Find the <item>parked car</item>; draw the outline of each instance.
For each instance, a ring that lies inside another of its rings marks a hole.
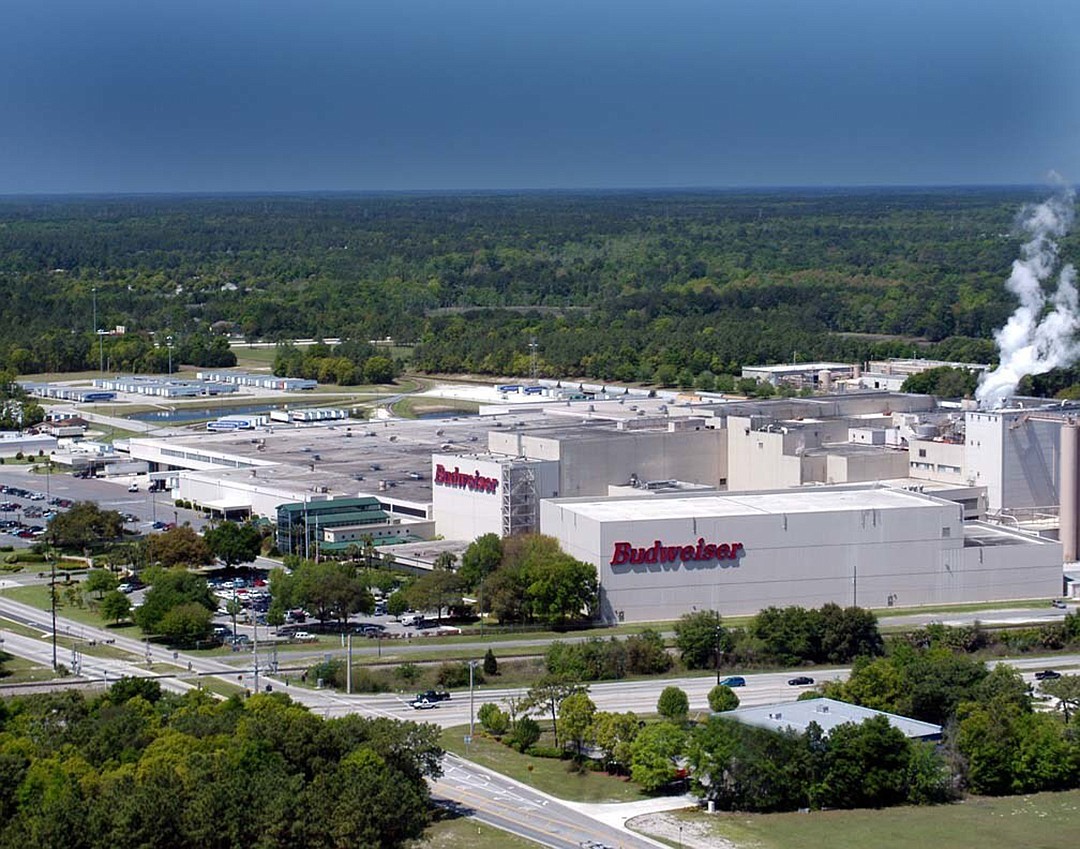
[[[731,676],[721,680],[719,683],[720,686],[726,686],[730,688],[746,686],[746,679],[740,676]]]
[[[135,586],[128,582],[122,582],[116,587],[119,591],[125,594],[129,594],[135,591]]]
[[[1035,673],[1035,679],[1041,681],[1058,679],[1062,677],[1061,673],[1052,669],[1047,669]]]
[[[788,684],[792,686],[799,686],[814,685],[814,678],[807,676],[797,676],[788,680]]]
[[[292,639],[299,641],[313,641],[317,639],[314,634],[304,631],[297,631],[292,633]]]

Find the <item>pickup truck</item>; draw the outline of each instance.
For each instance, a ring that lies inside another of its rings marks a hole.
[[[415,701],[422,702],[435,703],[451,699],[450,693],[443,691],[428,690],[428,691],[417,693]]]

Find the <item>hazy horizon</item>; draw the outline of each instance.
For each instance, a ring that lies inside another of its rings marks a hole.
[[[450,4],[437,0],[243,0],[140,4],[124,0],[8,0],[1,39],[7,72],[0,93],[0,195],[395,193],[409,192],[713,190],[1035,185],[1054,169],[1067,180],[1080,177],[1080,4],[1054,0],[1028,7],[1017,0],[909,0],[886,4],[848,0],[732,2],[673,0],[663,5],[637,0],[463,0]]]

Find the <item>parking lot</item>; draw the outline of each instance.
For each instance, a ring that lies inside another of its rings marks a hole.
[[[168,524],[188,522],[198,529],[204,525],[205,519],[198,512],[176,508],[168,492],[149,493],[147,478],[130,476],[115,479],[77,478],[68,473],[32,474],[29,466],[0,467],[0,540],[3,544],[25,547],[32,545],[46,526],[49,518],[46,513],[65,509],[76,501],[95,501],[102,509],[119,511],[126,518],[125,527],[132,532],[145,533],[164,529]],[[139,488],[133,493],[128,489],[133,483]]]

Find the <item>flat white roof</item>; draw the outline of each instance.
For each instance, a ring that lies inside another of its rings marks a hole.
[[[700,518],[726,517],[761,514],[841,512],[870,509],[909,509],[913,507],[940,508],[941,501],[916,493],[877,487],[855,488],[826,488],[822,487],[759,492],[706,495],[689,494],[597,499],[552,499],[564,509],[597,521],[655,520],[693,516]]]
[[[813,371],[827,369],[853,369],[855,365],[848,363],[824,362],[809,362],[811,363],[781,364],[754,366],[744,366],[743,371],[755,371],[777,373],[804,371]]]
[[[938,738],[942,732],[941,726],[832,699],[823,698],[818,699],[777,703],[753,707],[742,708],[714,715],[735,719],[743,723],[777,731],[792,729],[799,732],[805,732],[811,722],[815,722],[827,733],[843,723],[859,723],[876,716],[885,716],[893,727],[898,729],[909,738]]]

